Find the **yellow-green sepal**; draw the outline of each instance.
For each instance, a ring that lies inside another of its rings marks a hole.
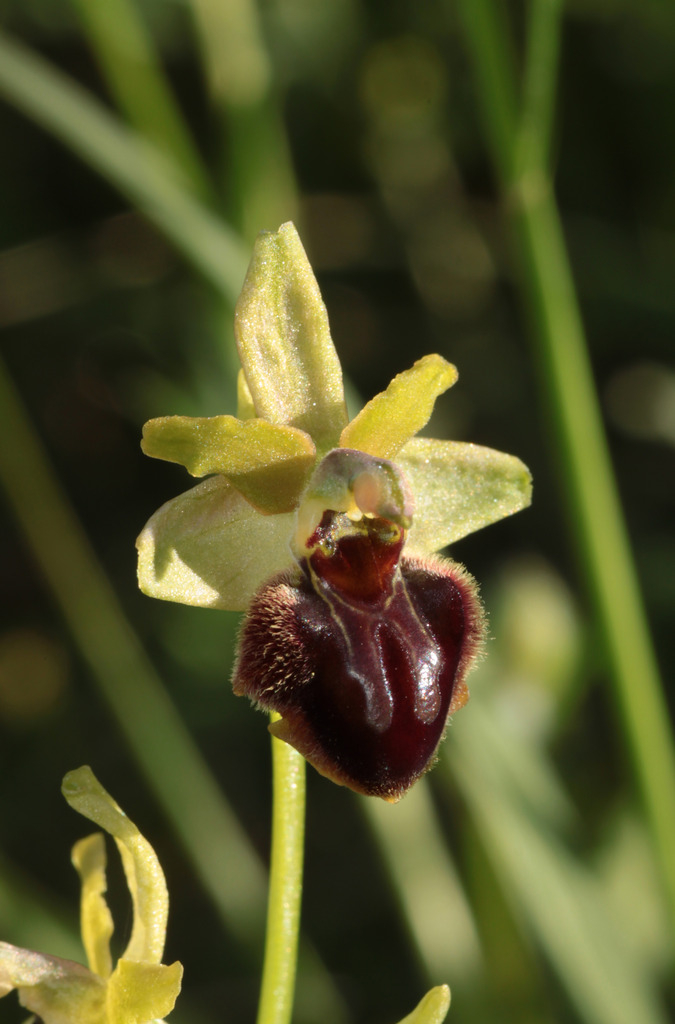
[[[246,420],[254,418],[256,414],[252,396],[243,370],[240,369],[237,376],[237,417],[241,420]]]
[[[244,611],[255,592],[264,581],[292,564],[289,542],[294,526],[294,515],[290,513],[270,516],[260,515],[221,475],[208,479],[163,505],[150,519],[138,538],[138,579],[141,590],[149,596],[196,606]]]
[[[442,1024],[446,1017],[450,1006],[451,998],[450,988],[446,985],[435,987],[428,992],[413,1011],[398,1024]]]
[[[458,377],[457,368],[438,355],[430,354],[415,362],[412,367],[396,376],[384,391],[375,396],[345,428],[340,438],[340,447],[352,448],[383,458],[393,459],[403,447],[429,420],[437,397],[453,385]]]
[[[106,983],[81,964],[13,946],[0,941],[0,998],[16,988],[22,1006],[34,1013],[46,1024],[72,1024],[76,1021],[86,1024],[105,1024]]]
[[[302,430],[256,418],[240,419],[227,414],[213,417],[166,416],[147,421],[143,429],[142,449],[146,455],[184,465],[193,476],[222,475],[256,508],[265,514],[276,514],[290,511],[295,507],[316,457],[316,450],[310,436]]]
[[[314,275],[293,223],[286,223],[276,232],[263,232],[257,237],[253,255],[235,312],[235,335],[241,362],[257,416],[276,424],[287,424],[307,431],[321,451],[334,447],[347,420],[341,367],[331,338],[326,310]]]
[[[107,999],[107,1024],[150,1024],[168,1015],[173,1009],[181,988],[183,969],[179,961],[169,965],[149,963],[120,959],[108,984]]]
[[[407,540],[407,550],[411,553],[431,554],[469,534],[525,508],[531,503],[532,485],[530,471],[519,458],[492,449],[468,443],[415,438],[404,447],[397,460],[407,479],[416,500],[415,517]]]

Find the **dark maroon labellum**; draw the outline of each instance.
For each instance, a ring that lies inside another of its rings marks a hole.
[[[299,560],[299,567],[271,579],[255,596],[242,629],[234,682],[234,691],[283,716],[270,727],[273,733],[296,747],[322,774],[357,791],[396,801],[431,764],[450,715],[469,698],[464,679],[482,638],[482,614],[474,582],[460,566],[446,559],[401,556],[406,531],[389,520],[370,515],[355,519],[342,512],[326,511],[306,546],[307,556]]]

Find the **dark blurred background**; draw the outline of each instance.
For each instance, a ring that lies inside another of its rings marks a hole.
[[[257,231],[296,219],[326,300],[334,339],[355,396],[370,397],[419,356],[437,350],[459,366],[459,384],[439,401],[428,434],[477,442],[519,455],[534,473],[533,508],[459,543],[452,551],[480,581],[491,618],[491,655],[474,680],[472,704],[486,694],[540,751],[577,810],[565,841],[578,863],[601,878],[634,925],[650,989],[672,997],[671,947],[656,870],[636,805],[635,786],[570,535],[563,474],[515,281],[512,248],[483,135],[469,57],[452,3],[267,0],[258,8],[272,86],[255,117],[218,101],[187,0],[151,0],[136,3],[213,183],[215,209],[251,243]],[[156,414],[234,412],[231,309],[156,227],[62,143],[5,100],[0,103],[0,346],[4,362],[40,444],[129,622],[149,655],[175,707],[263,860],[269,844],[269,752],[264,720],[228,690],[237,615],[153,602],[136,590],[134,539],[153,510],[191,484],[181,468],[146,459],[138,447],[142,423]],[[565,5],[554,146],[557,192],[618,484],[659,661],[668,685],[672,680],[675,591],[675,284],[675,9],[665,1],[589,0]],[[256,935],[247,950],[228,932],[159,804],[8,502],[0,503],[0,935],[42,949],[54,937],[76,936],[77,878],[69,862],[69,846],[87,830],[59,797],[64,772],[87,762],[155,846],[167,874],[172,903],[167,961],[184,961],[186,994],[175,1021],[251,1021],[257,994]],[[300,984],[299,1021],[394,1022],[411,1009],[428,985],[406,913],[359,800],[309,771],[305,927],[343,1002],[317,1012],[310,984]],[[429,780],[440,836],[455,858],[485,958],[465,986],[451,964],[446,980],[457,990],[449,1021],[575,1021],[608,1019],[582,1012],[569,982],[490,857],[490,847],[449,774],[439,767]],[[1,0],[1,26],[110,106],[110,94],[76,5],[64,0]],[[112,873],[120,945],[130,922],[121,878]],[[0,1021],[23,1019],[10,997],[0,1003]],[[517,40],[525,17],[520,3],[509,6]],[[632,849],[628,874],[608,869],[622,859]],[[463,727],[458,716],[447,744]]]

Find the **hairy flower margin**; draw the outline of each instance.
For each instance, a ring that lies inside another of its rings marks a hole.
[[[158,509],[137,539],[139,587],[149,596],[206,607],[248,611],[241,638],[233,688],[283,717],[269,728],[294,746],[322,773],[356,790],[396,800],[430,764],[449,715],[468,698],[464,679],[482,638],[482,614],[474,583],[461,566],[433,554],[455,541],[530,504],[531,476],[519,458],[477,445],[416,437],[429,420],[437,397],[457,382],[457,369],[439,355],[427,355],[397,377],[348,422],[341,370],[317,283],[293,224],[259,236],[235,313],[235,335],[242,367],[238,382],[238,415],[204,418],[169,416],[151,420],[144,427],[142,446],[145,454],[184,465],[192,475],[209,478]]]
[[[168,896],[163,873],[152,847],[97,780],[89,767],[85,766],[65,775],[61,791],[71,807],[110,833],[118,847],[133,906],[133,925],[130,940],[114,968],[109,947],[114,924],[104,896],[106,889],[106,855],[104,834],[97,832],[75,843],[71,858],[81,878],[81,930],[88,966],[0,942],[0,998],[16,988],[21,1005],[39,1017],[43,1024],[161,1024],[161,1019],[171,1012],[181,988],[182,964],[162,965],[168,910]]]

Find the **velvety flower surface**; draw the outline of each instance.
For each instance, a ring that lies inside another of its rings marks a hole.
[[[151,420],[144,428],[143,449],[148,455],[180,463],[204,481],[163,506],[151,518],[138,539],[140,587],[151,596],[206,607],[246,610],[233,687],[282,717],[270,727],[326,775],[359,791],[396,799],[431,762],[449,715],[466,700],[465,674],[480,643],[483,620],[473,581],[462,568],[433,554],[454,541],[523,508],[530,501],[531,483],[527,468],[513,456],[471,444],[416,437],[428,421],[437,398],[457,381],[457,370],[439,355],[428,355],[400,374],[348,422],[341,371],[316,280],[292,223],[259,237],[235,314],[235,334],[241,362],[238,415],[203,418],[172,416]]]
[[[88,766],[69,773],[64,779],[63,792],[71,806],[113,836],[119,850],[133,905],[133,928],[125,951],[113,967],[110,949],[113,921],[104,896],[106,889],[106,853],[103,833],[94,833],[75,844],[71,857],[81,879],[81,924],[82,938],[89,966],[24,949],[0,941],[0,998],[16,988],[21,1004],[47,1024],[152,1024],[171,1012],[181,987],[182,964],[162,965],[168,910],[168,898],[164,876],[152,847],[95,778]]]

